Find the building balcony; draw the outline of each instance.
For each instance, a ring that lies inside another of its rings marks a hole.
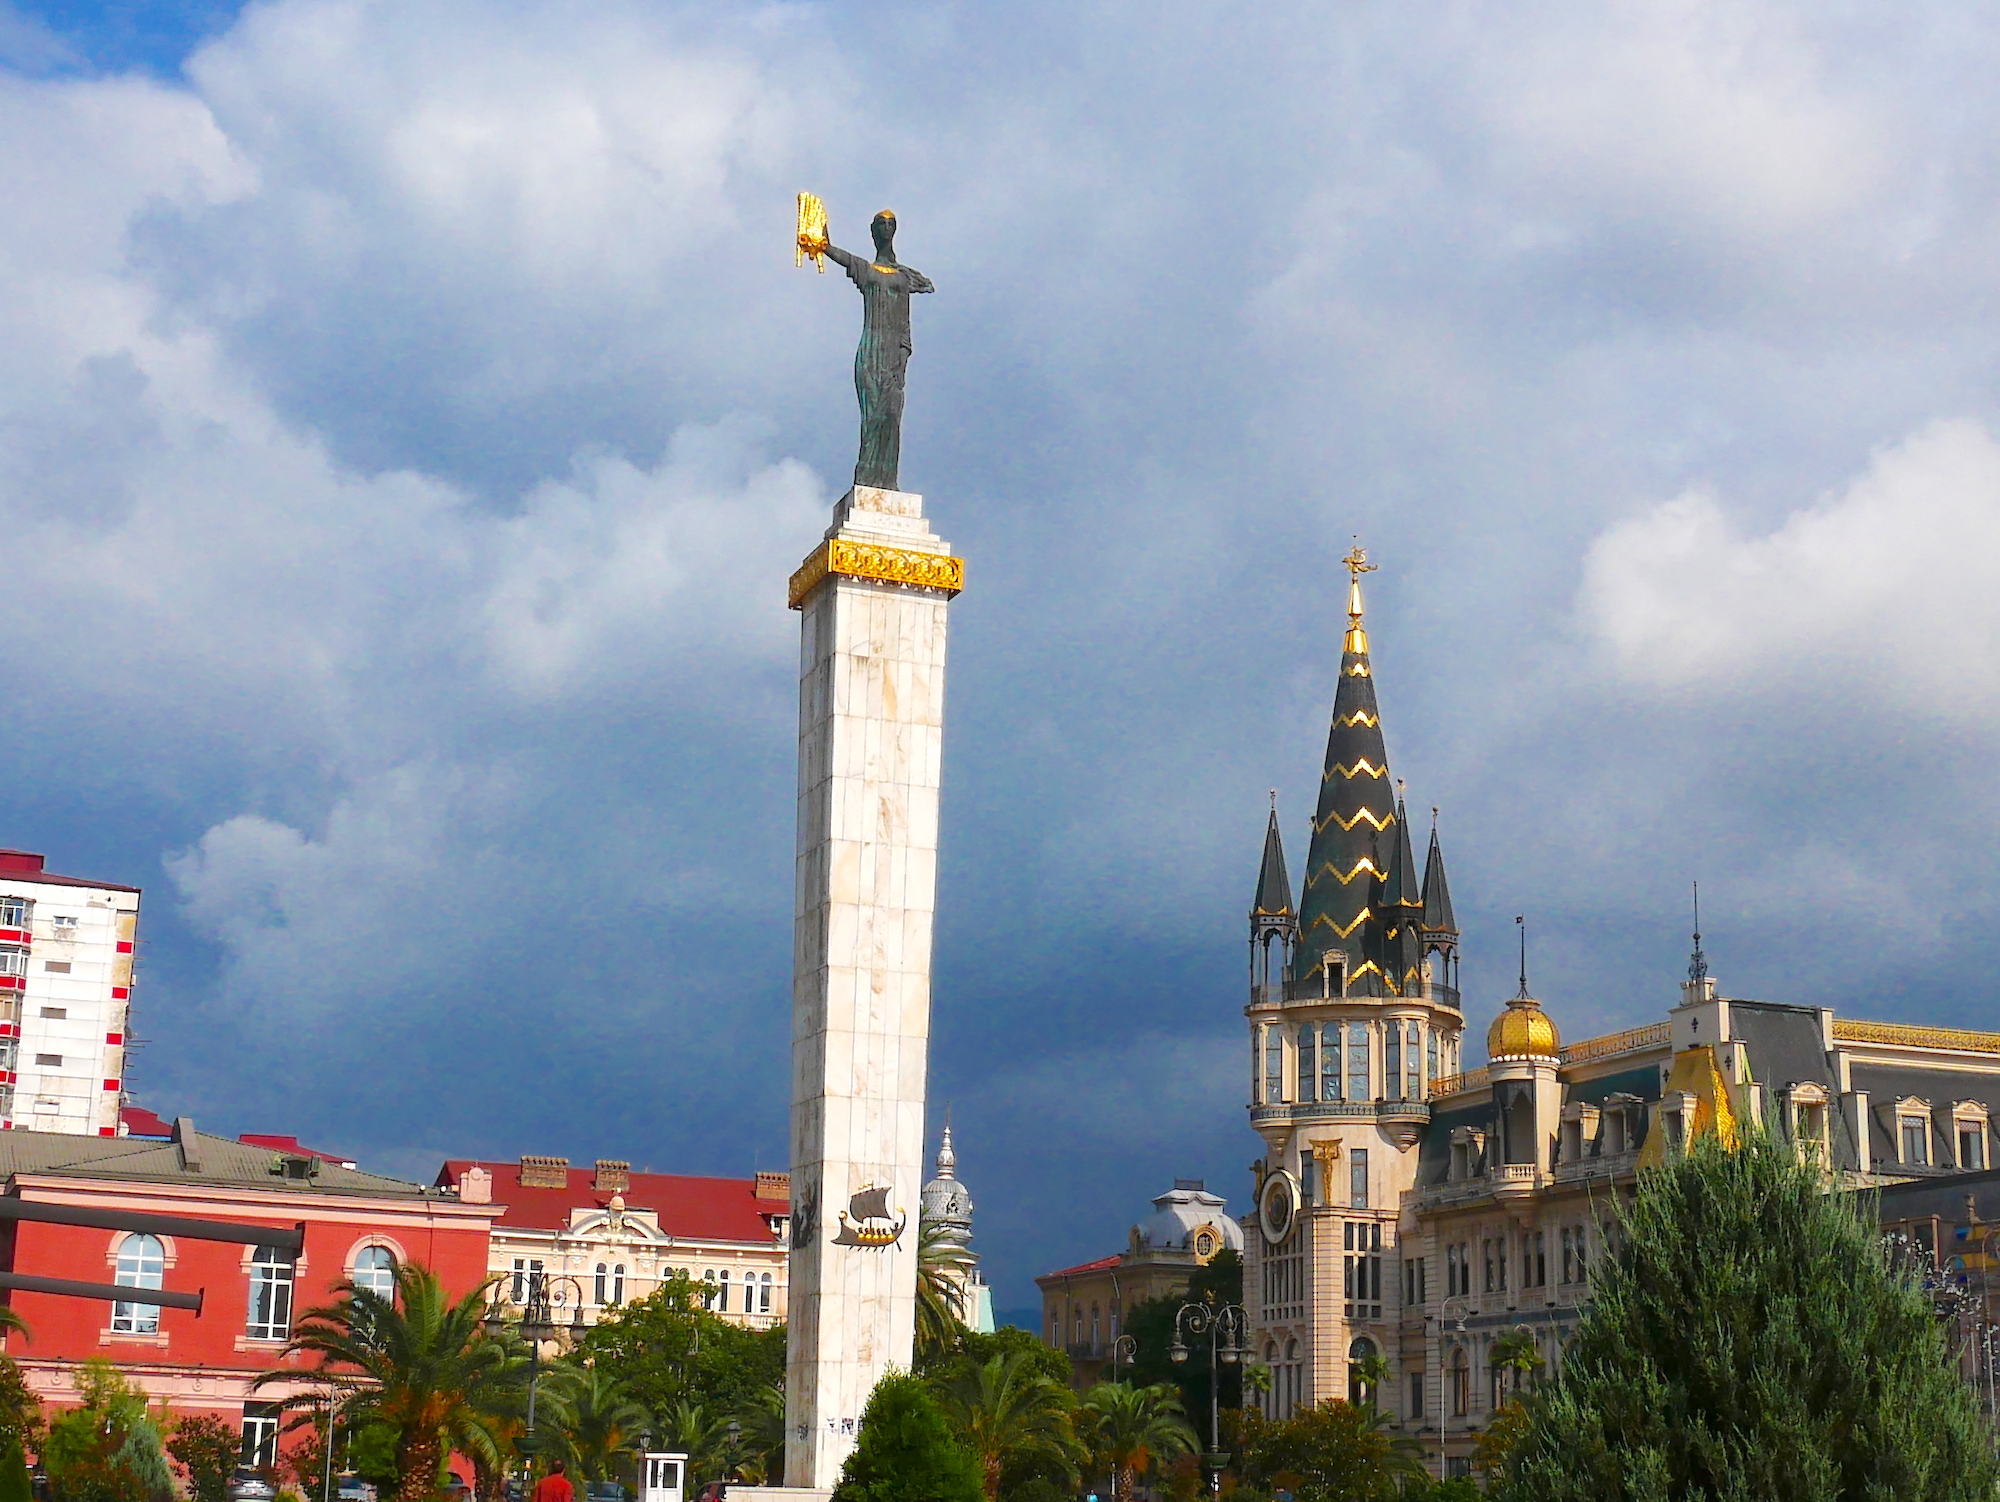
[[[1556,1184],[1573,1184],[1599,1179],[1613,1179],[1630,1176],[1635,1173],[1638,1153],[1636,1149],[1625,1153],[1595,1157],[1587,1157],[1557,1164],[1552,1176]]]
[[[1430,1120],[1430,1106],[1423,1101],[1382,1100],[1372,1101],[1301,1102],[1253,1106],[1250,1110],[1251,1126],[1298,1124],[1338,1120],[1378,1120],[1384,1123],[1413,1124],[1419,1129]]]

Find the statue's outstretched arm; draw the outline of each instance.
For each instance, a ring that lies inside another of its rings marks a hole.
[[[864,262],[862,258],[829,243],[826,247],[824,253],[827,257],[845,269],[851,270]]]
[[[934,285],[929,278],[905,266],[904,270],[910,281],[909,290],[913,293],[931,293],[935,291]]]

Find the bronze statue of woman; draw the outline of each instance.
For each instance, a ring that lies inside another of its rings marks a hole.
[[[872,261],[820,240],[820,247],[804,246],[809,253],[817,249],[843,267],[864,297],[864,326],[855,359],[854,374],[861,415],[859,455],[854,473],[854,484],[895,490],[899,488],[900,429],[904,403],[906,368],[912,351],[910,295],[934,292],[933,283],[924,275],[896,262],[894,252],[895,214],[884,209],[870,223],[875,253]]]

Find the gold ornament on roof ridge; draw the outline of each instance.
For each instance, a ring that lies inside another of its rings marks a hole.
[[[1963,1051],[2000,1053],[2000,1034],[1967,1030],[1924,1027],[1857,1020],[1835,1019],[1832,1024],[1833,1039],[1839,1041],[1902,1047],[1933,1048]]]

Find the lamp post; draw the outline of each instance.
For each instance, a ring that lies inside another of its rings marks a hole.
[[[1210,1451],[1203,1459],[1210,1469],[1211,1495],[1220,1496],[1220,1471],[1230,1458],[1219,1449],[1219,1364],[1235,1365],[1241,1361],[1247,1348],[1247,1315],[1240,1305],[1193,1303],[1183,1305],[1176,1316],[1174,1338],[1168,1354],[1176,1364],[1185,1364],[1190,1355],[1189,1336],[1206,1336],[1210,1370]]]
[[[1113,1381],[1115,1385],[1119,1380],[1118,1372],[1121,1359],[1130,1362],[1136,1360],[1137,1343],[1134,1337],[1129,1334],[1122,1334],[1113,1341],[1112,1349]]]
[[[525,1432],[517,1447],[523,1454],[533,1456],[537,1447],[535,1428],[541,1344],[566,1331],[574,1342],[588,1331],[583,1315],[584,1296],[581,1284],[573,1277],[533,1270],[526,1275],[525,1294],[514,1329],[529,1344],[530,1372]],[[497,1335],[508,1324],[498,1292],[484,1322],[489,1332]],[[572,1315],[566,1325],[559,1317],[567,1310]]]

